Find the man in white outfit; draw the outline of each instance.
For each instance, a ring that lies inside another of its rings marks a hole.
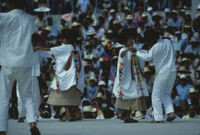
[[[11,92],[13,81],[17,79],[20,94],[21,98],[25,105],[26,111],[26,118],[28,123],[30,123],[30,127],[31,135],[41,135],[36,125],[36,120],[34,117],[34,108],[32,88],[32,76],[33,54],[33,48],[31,42],[31,37],[35,30],[34,22],[32,16],[28,15],[23,11],[25,3],[25,0],[8,0],[8,7],[10,11],[6,13],[0,13],[0,63],[1,67],[0,74],[0,128],[0,135],[5,135],[8,130],[8,117],[9,101],[11,96]]]
[[[145,50],[135,51],[137,56],[146,61],[153,60],[153,62],[155,66],[156,73],[156,77],[154,83],[152,95],[152,103],[154,111],[154,120],[150,122],[153,123],[163,123],[163,114],[162,103],[164,106],[165,111],[168,116],[167,121],[171,121],[175,119],[174,108],[172,103],[171,94],[172,88],[173,88],[176,77],[176,70],[174,52],[173,47],[169,39],[158,39],[159,35],[154,31],[152,30],[148,32],[146,32],[146,36],[148,36],[146,43],[153,47],[148,51]]]

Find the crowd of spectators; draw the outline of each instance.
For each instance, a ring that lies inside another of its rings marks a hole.
[[[154,10],[164,10],[164,8],[177,8],[184,7],[188,9],[191,7],[191,0],[175,0],[177,1],[171,0],[25,0],[27,1],[26,8],[25,7],[26,12],[33,14],[35,14],[34,11],[35,8],[43,6],[48,7],[51,9],[50,14],[60,14],[69,13],[73,11],[75,13],[77,13],[81,11],[84,11],[87,6],[88,6],[94,10],[96,7],[97,9],[95,10],[99,13],[101,9],[106,8],[111,8],[117,10],[115,11],[120,11],[120,9],[122,9],[126,6],[128,6],[132,11],[136,11],[138,6],[143,6],[145,10],[146,10],[148,6],[150,6],[154,8]],[[7,10],[6,5],[6,0],[0,0],[0,12],[5,11]]]
[[[123,29],[130,29],[135,33],[133,47],[138,50],[142,49],[146,49],[143,40],[145,36],[145,32],[153,29],[159,33],[161,38],[165,38],[170,40],[174,48],[177,70],[177,78],[172,93],[172,97],[177,118],[182,119],[188,119],[198,117],[200,114],[200,40],[200,6],[196,7],[198,11],[195,19],[192,19],[190,13],[185,10],[183,5],[175,9],[164,8],[164,12],[158,12],[154,10],[159,8],[152,5],[152,7],[148,6],[147,11],[144,11],[144,7],[143,1],[137,1],[134,10],[130,6],[129,2],[134,2],[134,0],[124,3],[123,4],[122,12],[120,12],[120,16],[114,1],[100,0],[102,6],[99,14],[97,15],[93,14],[95,9],[90,7],[92,5],[89,0],[84,0],[85,4],[79,4],[79,0],[76,4],[77,14],[72,14],[72,13],[63,15],[60,20],[60,25],[55,24],[52,17],[44,18],[45,14],[43,13],[37,13],[38,16],[35,21],[37,28],[37,32],[40,36],[40,45],[44,47],[52,47],[60,45],[61,31],[66,28],[72,28],[80,32],[80,37],[77,38],[77,43],[80,47],[82,52],[82,58],[84,62],[85,78],[85,90],[83,96],[82,104],[80,107],[85,118],[111,118],[117,115],[117,109],[115,109],[115,98],[112,93],[117,67],[118,54],[123,45],[119,43],[120,38],[118,33]],[[46,104],[50,88],[49,88],[54,75],[52,71],[52,66],[51,59],[41,57],[40,61],[41,65],[41,75],[39,78],[39,82],[42,102],[40,109],[40,116],[44,118],[48,118],[52,117],[56,118],[60,118],[63,112],[61,107],[51,106]],[[155,73],[153,62],[145,63],[145,65],[143,69],[149,92],[151,95]],[[145,113],[137,112],[133,112],[133,116],[137,118],[152,118],[152,114],[151,97],[147,97],[147,104],[149,109]],[[71,1],[57,1],[60,9],[62,9],[62,3],[64,3],[63,9],[62,11],[55,9],[56,1],[50,0],[48,3],[54,2],[51,12],[54,13],[66,13],[68,12],[65,4],[69,4]],[[12,118],[17,117],[16,105],[15,91],[13,92],[12,105],[10,109],[10,115]],[[1,0],[1,8],[3,4],[5,0]],[[33,2],[37,5],[41,0]],[[43,1],[46,5],[46,1]]]

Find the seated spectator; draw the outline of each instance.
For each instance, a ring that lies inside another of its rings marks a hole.
[[[195,56],[197,56],[199,52],[197,51],[199,51],[198,48],[198,42],[196,38],[194,37],[192,37],[190,41],[190,44],[186,46],[185,51],[184,49],[184,53]]]
[[[187,102],[188,100],[188,95],[187,94],[190,89],[191,87],[192,89],[192,85],[190,85],[187,81],[185,73],[184,75],[183,73],[180,77],[180,84],[177,85],[176,88],[177,93],[180,98],[181,102]]]
[[[57,38],[57,37],[59,33],[59,27],[55,24],[53,24],[53,18],[51,17],[50,16],[47,20],[47,28],[48,26],[51,30],[50,35],[49,33],[50,38]]]
[[[42,100],[39,110],[40,110],[40,116],[43,118],[51,118],[51,110],[50,105],[47,104],[47,101],[49,96],[47,95],[45,95]]]
[[[130,14],[126,16],[126,21],[124,25],[123,24],[123,29],[131,29],[136,27],[136,25],[134,21],[134,17]]]
[[[168,21],[168,26],[170,26],[178,28],[182,26],[182,19],[178,18],[177,13],[177,11],[176,10],[172,10],[172,19],[171,17]]]
[[[93,107],[92,107],[91,103],[87,100],[84,100],[82,103],[82,111],[83,117],[87,119],[96,118],[97,116],[97,109]]]
[[[188,95],[190,102],[189,104],[191,104],[189,105],[193,107],[196,114],[199,113],[200,113],[199,104],[199,99],[197,91],[193,88],[190,88],[189,93],[188,91]]]
[[[87,98],[90,102],[90,103],[94,104],[96,102],[95,99],[97,91],[98,90],[96,84],[96,78],[94,77],[90,77],[89,82],[89,86],[88,84],[87,89],[86,100]]]

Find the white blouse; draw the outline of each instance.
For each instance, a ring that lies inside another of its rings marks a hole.
[[[73,55],[72,59],[71,66],[67,71],[65,70],[64,69],[67,62],[69,58],[72,51],[74,51],[74,47],[70,44],[63,44],[60,46],[51,48],[50,53],[52,55],[55,57],[55,69],[54,69],[56,77],[54,79],[51,85],[51,88],[57,90],[58,90],[58,89],[57,85],[59,81],[59,90],[63,91],[65,91],[69,89],[71,87],[75,85],[82,93],[84,89],[84,66],[82,60],[80,59],[81,69],[79,73],[78,74],[78,80],[76,77],[77,74],[76,69],[75,62],[75,58]],[[80,55],[80,57],[81,59],[81,55],[80,48],[76,47],[76,51],[78,51]]]
[[[127,99],[134,99],[138,98],[142,96],[148,96],[148,88],[146,82],[144,78],[142,78],[141,82],[141,86],[138,82],[138,78],[136,74],[136,66],[134,65],[131,66],[132,62],[131,63],[132,59],[131,58],[132,52],[128,51],[126,55],[122,58],[121,57],[121,53],[126,50],[126,47],[123,47],[120,51],[119,53],[117,69],[117,74],[116,76],[114,85],[113,90],[114,95],[118,98]],[[135,80],[132,79],[132,74],[131,70],[132,66],[134,67],[134,71],[133,71],[135,74]],[[139,60],[139,61],[140,66],[142,62],[141,59],[137,59]],[[141,69],[143,68],[142,66]]]

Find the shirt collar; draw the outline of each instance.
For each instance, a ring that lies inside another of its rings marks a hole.
[[[20,9],[14,9],[9,12],[11,13],[15,13],[13,14],[19,13],[23,13],[24,11]]]

